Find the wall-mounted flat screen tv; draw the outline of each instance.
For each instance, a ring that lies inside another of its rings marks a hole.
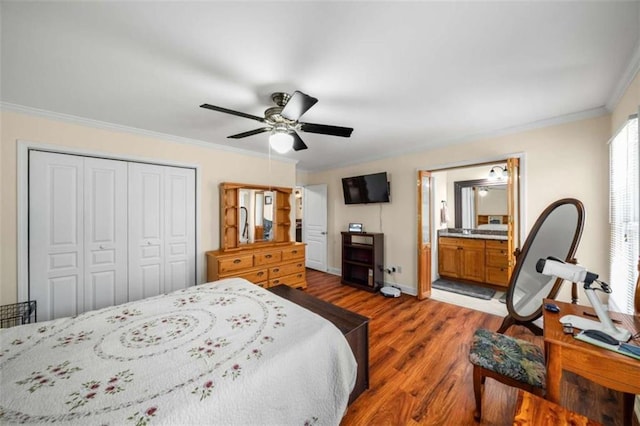
[[[386,172],[342,178],[343,191],[345,204],[385,203],[390,201],[390,190]]]

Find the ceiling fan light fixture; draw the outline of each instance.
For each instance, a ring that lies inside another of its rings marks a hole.
[[[289,133],[280,131],[274,131],[269,138],[270,147],[280,154],[283,154],[291,150],[293,146],[293,137]]]

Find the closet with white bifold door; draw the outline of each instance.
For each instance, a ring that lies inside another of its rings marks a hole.
[[[195,284],[195,169],[29,150],[29,298],[38,302],[38,320],[45,320],[74,315],[87,311],[165,293]]]

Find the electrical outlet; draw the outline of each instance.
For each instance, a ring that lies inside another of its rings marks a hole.
[[[398,273],[402,273],[402,269],[401,266],[396,266],[395,268]]]

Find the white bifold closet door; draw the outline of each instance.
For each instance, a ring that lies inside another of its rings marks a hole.
[[[129,300],[136,300],[184,288],[195,283],[195,199],[194,184],[195,174],[193,169],[159,166],[137,163],[129,163],[129,239],[130,273]]]
[[[38,319],[44,320],[67,316],[195,285],[195,170],[37,151],[30,151],[29,162],[29,298],[38,302]]]
[[[29,283],[30,299],[38,301],[38,318],[44,320],[73,315],[89,310],[126,302],[128,281],[127,270],[127,195],[126,191],[127,167],[125,162],[35,151],[30,151],[29,162]]]

